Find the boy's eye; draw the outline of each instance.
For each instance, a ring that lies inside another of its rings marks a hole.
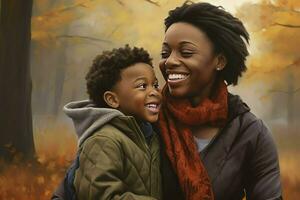
[[[146,83],[142,83],[138,85],[137,88],[145,89],[147,86],[147,84]]]
[[[153,85],[155,89],[159,89],[159,85],[160,84],[156,83]]]

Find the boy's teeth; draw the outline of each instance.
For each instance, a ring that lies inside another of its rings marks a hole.
[[[147,104],[147,107],[152,108],[157,108],[157,104]]]
[[[188,75],[182,74],[169,74],[168,77],[169,80],[174,80],[183,79]]]

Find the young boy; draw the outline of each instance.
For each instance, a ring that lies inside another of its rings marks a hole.
[[[73,185],[75,189],[76,199],[81,200],[95,199],[99,200],[116,199],[138,199],[140,200],[161,199],[161,178],[159,166],[159,142],[157,136],[153,131],[150,123],[157,121],[161,100],[161,95],[158,86],[158,82],[155,76],[151,59],[146,51],[141,48],[130,48],[127,44],[124,48],[114,49],[111,51],[106,51],[96,57],[86,77],[87,83],[87,89],[90,100],[69,103],[65,106],[64,110],[67,115],[72,118],[79,138],[79,166],[76,170]]]

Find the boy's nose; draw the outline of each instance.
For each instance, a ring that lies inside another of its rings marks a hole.
[[[160,94],[161,93],[157,90],[159,89],[154,88],[153,87],[149,93],[149,96],[159,96]]]

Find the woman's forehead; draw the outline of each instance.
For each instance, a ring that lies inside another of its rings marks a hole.
[[[167,29],[167,30],[165,34],[163,45],[170,45],[176,43],[176,44],[185,45],[183,44],[199,46],[200,43],[202,47],[204,45],[202,44],[207,44],[211,45],[211,40],[207,37],[206,33],[201,30],[197,27],[191,24],[183,22],[178,22],[173,24]]]

